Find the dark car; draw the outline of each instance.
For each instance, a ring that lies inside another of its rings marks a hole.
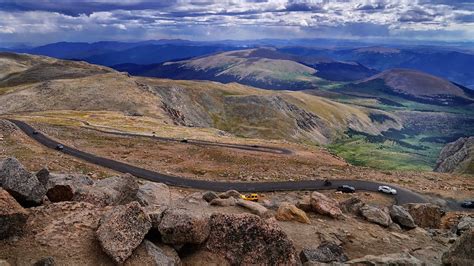
[[[355,192],[355,188],[351,186],[347,185],[341,185],[343,186],[339,186],[337,189],[337,191],[340,191],[344,193],[353,193]]]
[[[64,146],[62,144],[58,144],[55,149],[60,151],[64,149]]]
[[[470,209],[474,208],[474,201],[466,201],[462,203],[461,206],[461,207],[466,208],[470,208]]]
[[[36,130],[35,130],[31,133],[34,135],[36,135],[40,133]]]

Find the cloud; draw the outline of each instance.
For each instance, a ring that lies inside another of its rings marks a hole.
[[[313,37],[376,38],[405,37],[410,38],[417,32],[425,38],[440,39],[474,39],[473,29],[474,3],[460,0],[298,0],[174,0],[160,1],[124,0],[120,1],[104,0],[85,1],[71,0],[54,1],[50,0],[20,0],[16,1],[0,0],[0,42],[27,41],[34,42],[59,41],[96,41],[105,39],[134,40],[160,38],[183,38],[200,40],[223,39],[266,38],[309,38]],[[426,36],[420,32],[430,32]]]

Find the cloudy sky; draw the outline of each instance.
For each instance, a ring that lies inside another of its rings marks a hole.
[[[195,40],[249,39],[272,38],[336,38],[359,39],[408,39],[458,41],[474,41],[474,0],[159,0],[153,1],[131,0],[99,0],[91,1],[69,0],[22,0],[16,1],[0,0],[0,44],[19,42],[38,44],[60,41],[83,41],[118,40],[129,41],[171,38],[178,38]]]

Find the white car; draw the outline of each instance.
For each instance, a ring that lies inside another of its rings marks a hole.
[[[397,190],[394,189],[388,186],[379,186],[378,189],[379,192],[383,192],[384,193],[395,195],[397,194]]]

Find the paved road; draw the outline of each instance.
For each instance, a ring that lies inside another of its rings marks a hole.
[[[97,165],[109,168],[116,171],[124,173],[129,173],[135,176],[152,181],[164,183],[171,186],[217,191],[224,191],[234,189],[243,192],[263,192],[280,191],[317,190],[334,189],[341,185],[345,184],[353,186],[358,190],[369,191],[377,191],[378,186],[386,184],[371,181],[355,180],[332,180],[332,186],[324,186],[322,180],[287,181],[277,182],[232,182],[216,181],[196,180],[175,176],[167,175],[148,170],[124,163],[101,157],[72,148],[64,145],[63,153],[67,154]],[[55,149],[59,143],[53,140],[41,133],[33,134],[34,128],[21,121],[9,119],[9,121],[15,124],[26,134],[48,148]],[[414,203],[423,203],[428,201],[423,196],[412,191],[391,185],[390,186],[397,189],[398,193],[395,197],[397,204]]]
[[[197,140],[189,139],[185,142],[193,145],[223,147],[227,148],[244,150],[249,151],[269,153],[278,154],[283,154],[287,155],[292,154],[292,151],[288,149],[275,147],[256,145],[247,145],[227,143],[220,143],[202,140]],[[160,141],[169,142],[183,142],[182,139],[170,138],[155,136],[146,135],[133,133],[110,131],[95,128],[94,129],[90,123],[83,121],[77,120],[87,125],[86,129],[97,131],[103,133],[117,135],[121,136],[136,137],[141,137],[148,138]]]

